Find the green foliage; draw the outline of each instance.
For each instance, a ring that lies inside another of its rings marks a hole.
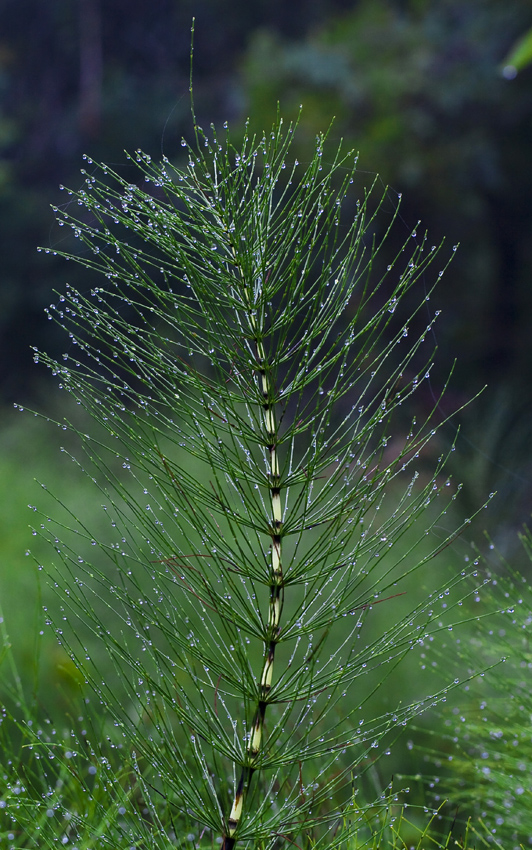
[[[41,562],[48,554],[48,544],[35,533],[32,537],[28,521],[28,509],[34,507],[42,492],[39,482],[46,481],[48,487],[68,494],[69,509],[83,513],[85,521],[94,529],[103,531],[101,509],[92,499],[93,485],[90,479],[82,477],[66,455],[59,455],[60,444],[69,446],[69,436],[62,427],[51,430],[43,428],[41,419],[12,410],[4,413],[0,435],[0,478],[2,490],[2,511],[0,517],[0,600],[9,622],[10,643],[13,647],[17,666],[21,669],[21,680],[27,698],[38,691],[43,682],[46,690],[38,695],[41,703],[53,717],[64,711],[69,699],[77,690],[78,672],[53,635],[42,626],[42,606],[49,606],[55,594],[42,580],[35,567],[34,558]],[[57,411],[59,404],[66,413],[65,400],[57,390],[46,396],[47,409]],[[79,408],[71,405],[68,412],[80,428],[83,419]],[[62,515],[58,509],[56,519]],[[33,557],[29,557],[30,546]]]
[[[504,63],[504,70],[509,68],[519,72],[532,63],[532,28],[521,37],[513,47],[507,56]],[[506,71],[507,76],[512,72]]]
[[[473,633],[468,642],[463,642],[460,652],[466,664],[475,659],[485,665],[496,665],[491,674],[472,682],[470,697],[466,706],[462,706],[445,718],[446,735],[444,749],[436,743],[432,756],[439,770],[446,761],[448,768],[437,784],[440,799],[445,796],[464,806],[468,812],[481,818],[491,834],[499,840],[506,850],[516,850],[532,845],[532,784],[530,780],[532,699],[530,691],[529,676],[532,665],[529,631],[532,620],[532,594],[528,578],[518,573],[496,553],[490,545],[490,558],[483,559],[483,567],[489,577],[492,597],[500,606],[499,612]],[[532,559],[532,533],[527,529],[521,538],[528,564]]]
[[[107,739],[110,754],[97,756],[103,775],[93,813],[74,806],[75,822],[101,846],[116,840],[121,821],[101,818],[141,789],[144,808],[123,831],[134,847],[221,839],[223,846],[273,847],[282,841],[334,847],[371,841],[377,830],[399,842],[392,809],[399,800],[372,787],[373,764],[410,720],[445,697],[452,685],[404,701],[390,697],[391,709],[384,711],[373,701],[399,663],[417,648],[425,652],[440,631],[447,632],[460,605],[465,570],[440,589],[426,568],[448,541],[430,542],[430,534],[455,497],[439,456],[430,475],[423,459],[438,429],[438,399],[426,420],[394,433],[393,420],[428,377],[432,357],[423,346],[435,318],[426,319],[429,274],[438,251],[410,234],[381,273],[378,255],[397,218],[386,192],[375,203],[372,190],[356,189],[356,158],[318,136],[312,159],[302,167],[291,156],[294,127],[283,130],[280,119],[269,134],[234,147],[228,134],[196,132],[197,148],[186,147],[189,163],[185,171],[137,152],[126,177],[88,160],[84,187],[56,214],[82,242],[79,253],[67,256],[104,278],[87,293],[67,287],[49,313],[69,335],[69,348],[60,360],[35,352],[93,419],[91,434],[73,421],[67,424],[80,439],[85,460],[64,449],[95,483],[109,525],[96,534],[80,512],[61,504],[62,516],[42,514],[41,530],[56,551],[55,567],[46,568],[59,596],[59,608],[46,612],[60,642],[97,696],[101,721],[97,740]],[[406,611],[393,603],[415,576],[420,585]],[[379,602],[390,608],[381,631],[372,630],[371,613]],[[105,671],[89,649],[96,637],[109,657]],[[409,328],[414,314],[420,314],[424,331],[411,339]],[[81,743],[81,753],[100,753],[99,745]],[[432,590],[420,594],[423,573]],[[402,315],[405,300],[415,307]]]

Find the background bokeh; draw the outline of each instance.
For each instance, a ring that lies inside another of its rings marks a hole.
[[[41,603],[32,557],[24,554],[29,547],[40,561],[43,545],[28,529],[43,480],[89,521],[99,522],[88,482],[76,474],[58,448],[66,439],[62,431],[13,408],[14,402],[57,419],[70,414],[50,375],[33,363],[33,346],[59,356],[69,342],[43,311],[66,282],[86,287],[82,272],[59,258],[36,251],[37,246],[61,247],[63,233],[56,227],[50,205],[66,203],[58,184],[79,187],[83,153],[125,168],[124,148],[180,161],[182,136],[191,137],[189,83],[191,19],[195,16],[194,75],[195,106],[200,124],[229,122],[237,134],[247,116],[257,132],[271,125],[279,102],[282,114],[294,119],[303,105],[297,145],[303,159],[317,133],[332,124],[331,139],[343,138],[360,152],[360,168],[371,185],[377,172],[394,199],[401,193],[405,240],[420,218],[419,235],[428,229],[430,243],[461,244],[432,301],[443,312],[436,327],[437,363],[426,391],[417,394],[422,414],[428,412],[457,360],[441,414],[453,411],[487,385],[485,392],[443,429],[440,440],[450,445],[460,429],[449,470],[464,483],[457,512],[469,516],[493,490],[498,492],[471,536],[487,528],[505,556],[518,558],[517,530],[530,518],[532,501],[532,67],[515,75],[504,68],[509,49],[532,24],[530,0],[250,0],[46,0],[2,0],[0,7],[0,513],[0,598],[14,643],[28,663],[33,649],[30,625]],[[50,648],[45,655],[63,689],[70,688],[69,665]],[[448,559],[464,560],[470,540],[459,540]]]

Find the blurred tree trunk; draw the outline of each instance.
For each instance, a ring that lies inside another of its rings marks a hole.
[[[101,25],[101,17],[99,0],[79,0],[80,52],[79,114],[79,129],[82,134],[94,137],[99,133],[101,118],[102,84],[103,72],[103,59]]]

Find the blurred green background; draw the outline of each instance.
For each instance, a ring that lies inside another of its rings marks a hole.
[[[515,42],[532,26],[530,0],[250,0],[110,0],[2,0],[0,7],[0,243],[0,602],[21,661],[31,667],[34,623],[41,605],[34,559],[45,559],[44,546],[28,527],[35,520],[29,507],[43,498],[38,479],[54,490],[93,526],[101,522],[99,501],[90,484],[58,450],[66,438],[60,430],[12,407],[16,402],[57,419],[70,414],[51,376],[33,362],[32,345],[59,357],[70,342],[43,311],[66,281],[83,289],[90,285],[85,272],[55,257],[36,252],[36,246],[63,247],[64,238],[48,205],[66,203],[58,184],[79,186],[83,153],[125,168],[124,148],[180,161],[182,136],[192,137],[188,90],[191,18],[195,15],[194,88],[199,124],[230,122],[237,132],[247,116],[256,131],[269,127],[279,105],[286,118],[295,117],[303,104],[297,152],[303,159],[317,132],[332,124],[331,139],[343,138],[360,152],[360,166],[370,184],[378,171],[393,200],[401,193],[405,240],[421,218],[420,235],[428,228],[430,244],[461,245],[432,300],[431,310],[443,310],[434,334],[439,353],[430,386],[416,394],[419,415],[430,411],[456,358],[457,364],[440,414],[452,412],[487,384],[484,394],[441,431],[440,449],[459,435],[449,469],[463,484],[456,517],[469,516],[492,491],[498,491],[470,537],[487,527],[505,556],[518,558],[517,532],[532,512],[532,67],[517,72],[504,61]],[[49,636],[44,658],[59,693],[75,685],[75,674]],[[452,570],[469,556],[471,539],[460,539],[444,558]]]

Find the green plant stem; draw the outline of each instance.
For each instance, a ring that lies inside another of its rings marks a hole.
[[[232,850],[236,842],[236,833],[242,816],[245,800],[259,757],[264,734],[264,724],[269,695],[272,687],[275,652],[279,638],[281,614],[284,598],[284,584],[282,562],[282,526],[281,485],[278,450],[279,442],[275,408],[275,388],[270,366],[267,360],[263,340],[264,329],[257,323],[249,303],[247,317],[256,352],[256,368],[258,387],[263,399],[264,448],[268,459],[268,473],[271,508],[271,518],[269,524],[271,540],[271,554],[268,621],[264,639],[264,654],[258,689],[258,700],[247,746],[247,761],[243,766],[228,819],[222,846],[224,850]],[[249,300],[249,289],[245,286],[244,290]]]

